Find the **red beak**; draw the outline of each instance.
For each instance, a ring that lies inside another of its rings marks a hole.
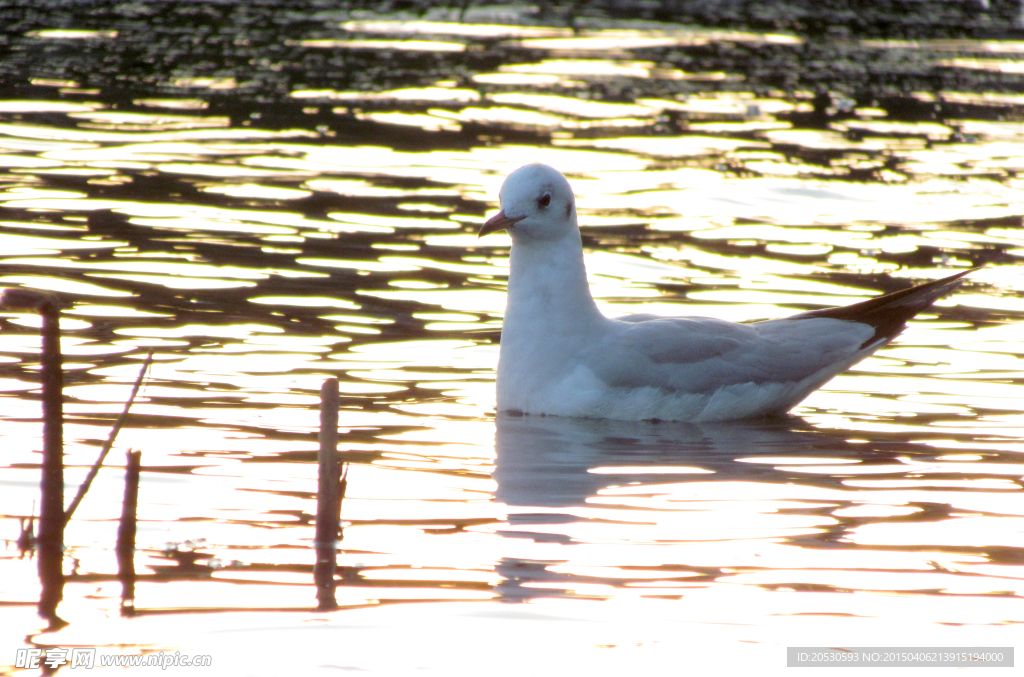
[[[505,215],[503,211],[499,211],[496,215],[493,216],[484,223],[478,232],[478,238],[490,233],[512,227],[519,221],[525,218],[525,216],[512,218]]]

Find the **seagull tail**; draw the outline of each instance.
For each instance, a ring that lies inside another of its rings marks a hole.
[[[961,282],[963,277],[980,269],[972,268],[941,279],[925,283],[847,306],[811,311],[795,316],[789,319],[831,318],[867,324],[875,328],[875,334],[861,345],[862,349],[887,343],[897,336],[912,317],[931,306],[935,301],[953,291]]]

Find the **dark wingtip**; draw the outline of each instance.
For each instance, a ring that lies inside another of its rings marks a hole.
[[[905,327],[907,322],[917,314],[931,306],[935,301],[953,291],[961,282],[963,277],[981,268],[977,267],[959,272],[955,274],[861,302],[846,306],[812,311],[795,316],[792,319],[829,318],[857,322],[870,325],[875,329],[875,334],[861,345],[862,349],[880,341],[887,342],[896,337]]]

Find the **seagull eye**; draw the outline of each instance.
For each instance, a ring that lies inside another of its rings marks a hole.
[[[550,194],[545,194],[537,200],[538,205],[543,208],[546,208],[550,204],[551,198]]]

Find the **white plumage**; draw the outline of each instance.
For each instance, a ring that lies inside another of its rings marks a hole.
[[[500,190],[501,211],[482,226],[480,235],[506,228],[513,239],[506,311],[502,331],[497,378],[497,410],[537,414],[639,420],[717,421],[785,413],[828,380],[892,340],[908,319],[954,288],[967,272],[842,308],[803,313],[788,318],[745,324],[700,317],[670,318],[639,314],[611,320],[600,313],[589,291],[572,187],[558,171],[540,163],[518,168],[507,177]]]

